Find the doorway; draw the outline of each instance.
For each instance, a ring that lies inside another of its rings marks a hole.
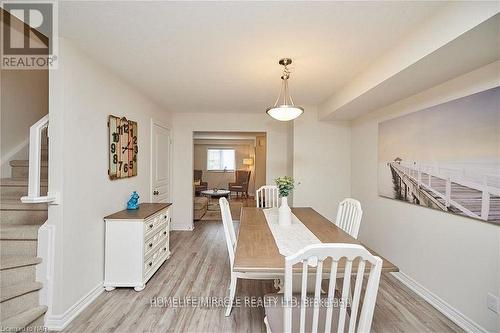
[[[234,220],[239,219],[240,210],[242,206],[255,206],[255,190],[266,183],[267,136],[265,132],[193,132],[193,204],[194,208],[193,217],[194,221],[221,221],[220,209],[218,205],[218,199],[223,196],[228,198]]]

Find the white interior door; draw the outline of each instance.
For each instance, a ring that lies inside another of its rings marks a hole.
[[[171,166],[170,162],[171,154],[171,147],[170,130],[153,122],[152,125],[152,145],[151,164],[152,168],[151,187],[151,202],[169,202],[170,198]]]

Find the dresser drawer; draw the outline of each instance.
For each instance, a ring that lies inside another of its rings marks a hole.
[[[144,246],[144,255],[147,259],[160,243],[164,243],[165,241],[168,237],[168,229],[164,223],[164,226],[160,229],[154,234],[152,234],[150,238],[145,241]]]
[[[162,228],[164,224],[166,225],[169,220],[169,213],[167,209],[161,211],[150,217],[144,221],[144,226],[145,230],[144,234],[145,239],[147,239],[153,235],[157,229],[161,227]]]
[[[163,262],[168,252],[168,241],[165,241],[162,245],[162,246],[157,249],[155,249],[154,254],[145,260],[144,265],[144,276],[147,277],[152,273],[153,273],[152,270],[157,268],[157,266]]]

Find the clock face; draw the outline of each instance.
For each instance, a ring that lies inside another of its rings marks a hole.
[[[125,117],[121,118],[110,115],[108,124],[109,128],[109,167],[108,172],[110,179],[124,178],[138,175],[137,174],[137,156],[138,152],[137,135],[137,122],[128,120]]]

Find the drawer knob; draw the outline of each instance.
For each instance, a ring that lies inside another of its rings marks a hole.
[[[162,233],[165,235],[168,233],[165,231]]]
[[[150,223],[149,228],[153,228],[153,224],[151,224]]]
[[[165,215],[164,218],[167,219],[167,215]]]
[[[165,251],[168,249],[166,247],[162,249]]]
[[[152,262],[148,262],[150,263],[147,265],[152,266]]]
[[[152,247],[154,245],[151,243],[149,243],[149,247]]]

